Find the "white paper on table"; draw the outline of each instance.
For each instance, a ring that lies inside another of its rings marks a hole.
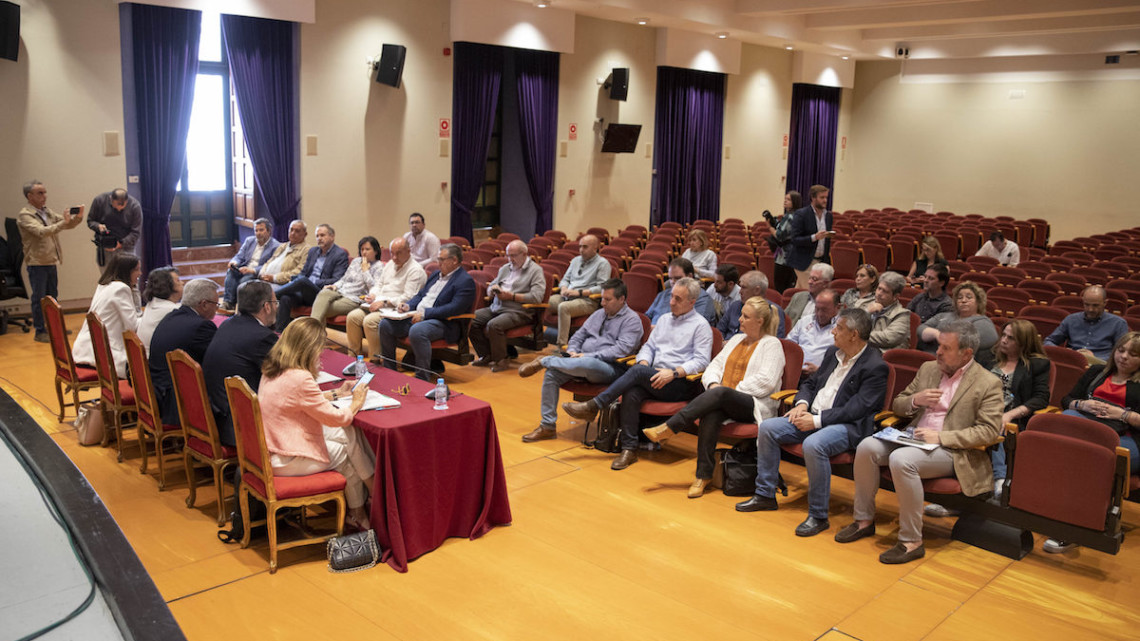
[[[339,376],[323,371],[319,371],[316,380],[316,384],[320,385],[332,382],[335,382],[343,380],[343,378]]]
[[[401,407],[401,403],[395,399],[370,389],[367,394],[364,404],[360,410],[388,409]],[[350,406],[352,402],[352,395],[345,395],[331,403],[340,410]]]

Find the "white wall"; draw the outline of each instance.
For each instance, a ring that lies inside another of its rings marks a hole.
[[[836,181],[837,209],[891,206],[907,209],[917,201],[934,203],[935,210],[1045,218],[1051,222],[1054,240],[1138,225],[1135,209],[1140,193],[1140,81],[1090,81],[1086,82],[913,84],[900,83],[898,61],[858,63],[856,88],[852,91],[850,130],[845,170]]]
[[[101,137],[104,131],[123,132],[118,4],[85,0],[54,0],[50,3],[25,1],[21,3],[21,40],[18,63],[0,59],[0,192],[4,217],[14,217],[26,203],[22,193],[23,182],[34,178],[43,181],[48,190],[48,206],[58,211],[71,205],[89,204],[94,195],[125,184],[125,156],[104,157]],[[59,280],[60,299],[88,298],[99,278],[90,232],[84,225],[60,234],[64,258]]]

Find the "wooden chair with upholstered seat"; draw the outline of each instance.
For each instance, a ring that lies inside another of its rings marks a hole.
[[[179,349],[168,353],[166,357],[176,395],[182,431],[185,441],[183,458],[189,489],[186,505],[189,509],[195,506],[197,481],[195,471],[195,463],[207,466],[211,469],[217,494],[217,525],[222,526],[225,522],[224,482],[227,469],[238,464],[236,447],[222,445],[208,396],[201,366],[183,350]]]
[[[146,475],[148,463],[147,448],[148,435],[154,440],[155,454],[159,474],[158,483],[160,492],[165,489],[165,462],[164,449],[167,441],[183,437],[181,426],[164,424],[157,403],[145,348],[136,334],[132,331],[126,331],[123,335],[128,361],[130,378],[135,395],[137,418],[138,440],[141,455],[140,472]]]
[[[102,446],[108,446],[113,431],[115,435],[119,462],[123,460],[122,434],[124,426],[124,417],[128,416],[133,418],[137,416],[137,409],[134,391],[128,380],[119,380],[113,359],[109,338],[105,327],[94,312],[88,312],[86,317],[94,354],[96,369],[100,387],[100,397],[106,425],[111,428],[104,431]]]
[[[235,432],[239,464],[242,472],[240,495],[240,508],[245,527],[241,548],[248,548],[253,527],[259,524],[249,521],[249,496],[255,497],[266,505],[266,521],[270,550],[269,565],[271,574],[276,572],[278,551],[304,545],[323,544],[328,540],[343,533],[346,509],[345,494],[346,478],[337,471],[327,471],[299,477],[275,476],[271,467],[270,454],[265,442],[259,399],[241,377],[231,376],[225,381]],[[284,543],[278,543],[277,513],[281,508],[299,507],[302,529],[306,529],[306,508],[332,501],[336,506],[336,533],[304,537]]]
[[[67,337],[67,329],[61,309],[57,301],[52,296],[44,296],[41,301],[45,324],[49,337],[53,362],[55,371],[54,383],[60,409],[58,420],[62,422],[65,414],[65,407],[69,405],[78,409],[80,392],[99,387],[98,373],[93,368],[75,364]],[[64,403],[64,393],[70,393],[73,403]]]

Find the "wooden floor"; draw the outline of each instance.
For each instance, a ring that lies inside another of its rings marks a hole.
[[[835,544],[831,535],[851,520],[852,483],[834,480],[830,531],[807,540],[793,536],[793,528],[806,516],[804,469],[786,463],[782,469],[791,491],[776,513],[738,514],[733,499],[716,492],[694,501],[684,496],[693,473],[695,439],[685,435],[621,473],[609,470],[611,456],[579,447],[580,427],[563,417],[558,440],[527,445],[519,437],[536,426],[540,375],[530,379],[473,368],[449,370],[449,381],[460,391],[491,402],[495,410],[515,522],[474,541],[454,539],[412,563],[406,575],[386,567],[340,576],[327,571],[320,547],[283,551],[279,572],[268,575],[266,544],[243,550],[215,539],[213,487],[200,488],[197,508],[186,509],[186,483],[180,463],[168,470],[168,491],[158,492],[155,473],[141,475],[133,441],[121,465],[112,449],[78,447],[71,424],[57,422],[48,348],[16,330],[0,337],[0,385],[23,405],[83,471],[120,525],[190,639],[580,639],[963,640],[1076,640],[1136,639],[1140,628],[1140,541],[1129,539],[1117,557],[1081,549],[1058,556],[1035,551],[1019,563],[948,539],[951,519],[927,519],[925,560],[901,566],[880,565],[876,555],[893,544],[898,525],[893,494],[881,494],[878,536],[847,545]],[[1126,503],[1126,529],[1140,525],[1140,505]],[[77,330],[81,319],[75,314],[67,322]]]

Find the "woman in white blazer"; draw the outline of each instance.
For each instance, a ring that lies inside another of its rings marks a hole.
[[[714,457],[719,429],[726,420],[759,423],[774,416],[779,407],[770,395],[780,389],[785,363],[782,345],[776,335],[779,316],[764,297],[752,297],[743,304],[740,320],[740,332],[728,341],[706,369],[702,377],[702,383],[706,390],[661,426],[644,430],[647,437],[656,442],[660,442],[694,425],[699,421],[696,477],[687,494],[691,499],[700,497],[711,480],[714,466]]]
[[[117,374],[121,379],[127,375],[127,358],[123,336],[124,331],[137,331],[139,319],[139,297],[133,285],[138,282],[141,272],[138,258],[131,254],[119,251],[112,254],[105,267],[93,296],[89,312],[94,312],[106,327]],[[72,347],[73,358],[77,364],[84,364],[94,368],[95,357],[89,328],[85,320]]]

